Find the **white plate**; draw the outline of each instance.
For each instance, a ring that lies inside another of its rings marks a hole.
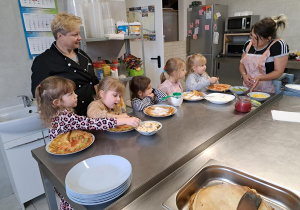
[[[70,170],[66,176],[65,182],[69,189],[74,192],[82,194],[97,194],[107,192],[112,190],[118,187],[124,183],[128,179],[132,172],[132,167],[129,161],[121,156],[111,155],[101,155],[84,160],[77,164]]]
[[[211,103],[218,104],[224,104],[229,102],[235,99],[235,96],[234,95],[219,93],[212,93],[205,96],[206,101],[207,100],[211,102]]]
[[[289,91],[296,92],[300,92],[300,85],[298,84],[287,84],[285,85],[285,89],[287,89]]]
[[[93,134],[91,134],[93,138],[93,140],[91,144],[87,147],[78,151],[72,153],[64,154],[59,154],[51,153],[49,150],[49,146],[51,142],[47,143],[45,148],[48,153],[55,155],[68,155],[76,153],[86,149],[91,146],[94,142],[95,138]]]
[[[154,122],[159,124],[160,126],[158,129],[150,132],[139,131],[137,128],[134,129],[140,133],[140,134],[148,136],[153,135],[159,131],[162,127],[162,124],[160,122],[156,121],[144,121],[142,122],[141,122],[140,126],[147,122]]]
[[[251,92],[247,94],[251,99],[261,102],[266,100],[271,96],[267,93],[261,92]],[[253,94],[262,94],[268,97],[265,98],[260,98],[252,97]]]
[[[184,92],[183,95],[183,99],[187,101],[199,101],[204,99],[204,97],[198,96],[200,97],[195,96],[191,96],[193,97],[189,99],[184,98],[184,94],[189,93],[193,93],[191,92]]]
[[[158,104],[154,105],[148,106],[149,107],[155,106],[168,107],[173,107],[175,110],[173,114],[170,114],[166,116],[155,116],[149,115],[145,112],[145,108],[143,111],[144,114],[152,117],[166,117],[174,115],[177,111],[177,110],[174,106],[162,104]]]

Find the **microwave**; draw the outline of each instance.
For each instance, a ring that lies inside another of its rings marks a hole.
[[[226,43],[226,50],[225,52],[226,56],[231,57],[241,57],[243,52],[243,49],[245,42],[229,42],[231,43]]]
[[[251,29],[254,24],[259,21],[260,16],[258,15],[251,15],[247,16],[241,16],[229,17],[226,19],[225,26],[225,31],[226,33],[245,32],[250,32]]]

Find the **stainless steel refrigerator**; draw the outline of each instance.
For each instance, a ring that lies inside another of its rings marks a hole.
[[[187,33],[188,35],[186,40],[187,42],[187,56],[195,53],[199,53],[206,57],[207,61],[207,68],[206,70],[209,76],[215,76],[214,67],[214,60],[218,54],[222,52],[225,25],[225,21],[228,15],[228,6],[226,5],[210,4],[212,5],[203,5],[196,7],[188,8],[187,15]]]

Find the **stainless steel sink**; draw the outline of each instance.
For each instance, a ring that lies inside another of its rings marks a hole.
[[[173,210],[188,210],[189,201],[191,196],[201,188],[223,183],[229,183],[236,184],[249,187],[256,190],[266,202],[270,206],[277,210],[291,210],[300,209],[300,198],[295,194],[287,189],[281,187],[274,184],[250,175],[220,163],[214,160],[210,160],[186,183],[176,192],[165,201],[163,205],[166,209]]]
[[[23,104],[6,108],[0,110],[0,133],[12,133],[17,132],[17,133],[33,131],[41,130],[45,128],[42,124],[42,123],[37,112],[37,107],[36,103],[33,103],[32,106],[28,107],[24,107],[24,105]]]

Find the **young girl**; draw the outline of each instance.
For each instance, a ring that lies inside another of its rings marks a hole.
[[[162,98],[166,96],[166,95],[163,91],[151,87],[151,81],[148,77],[142,76],[135,76],[131,81],[130,85],[130,89],[132,93],[131,97],[131,101],[132,107],[134,111],[141,111],[146,107],[160,102]]]
[[[182,59],[178,58],[170,58],[166,63],[164,70],[161,75],[161,84],[157,87],[169,96],[175,92],[183,92],[183,90],[182,86],[180,82],[180,79],[184,78],[184,77],[186,73],[185,67],[185,63]],[[167,80],[164,73],[165,71],[169,76],[169,78]]]
[[[193,54],[193,55],[187,57],[187,66],[186,85],[186,90],[187,92],[195,90],[200,90],[210,85],[210,84],[214,84],[218,82],[218,78],[216,77],[209,77],[207,73],[205,72],[206,70],[206,58],[200,54]]]
[[[49,137],[51,141],[60,134],[68,132],[68,131],[81,129],[84,130],[96,129],[97,130],[106,130],[116,126],[117,125],[125,124],[125,123],[136,127],[139,123],[139,119],[135,118],[130,118],[130,121],[122,119],[112,118],[88,118],[85,116],[81,116],[74,114],[73,109],[77,104],[77,96],[74,92],[75,87],[75,83],[71,80],[64,78],[56,76],[50,76],[42,81],[41,84],[37,86],[35,93],[38,105],[38,109],[40,112],[40,117],[44,124],[44,125],[49,127]],[[61,194],[55,189],[61,200],[60,203],[60,209],[73,209],[67,202]]]
[[[126,113],[122,114],[122,110],[121,109],[118,105],[121,100],[125,92],[125,87],[124,85],[119,79],[111,77],[107,77],[100,81],[98,88],[97,96],[97,100],[94,101],[89,104],[87,111],[87,116],[91,118],[115,118],[119,119],[124,118],[129,118],[126,120],[130,120],[129,116]]]
[[[63,78],[56,76],[51,76],[42,81],[42,82],[36,89],[36,97],[38,105],[38,109],[40,112],[40,116],[45,126],[49,126],[49,136],[50,140],[54,139],[57,135],[68,132],[68,131],[81,129],[86,130],[94,129],[99,130],[106,130],[116,126],[117,125],[127,124],[136,127],[139,123],[139,119],[133,117],[128,120],[124,118],[117,119],[113,117],[109,118],[88,118],[85,116],[81,116],[77,115],[73,112],[73,108],[77,106],[77,96],[74,92],[75,86],[74,82],[68,79]]]

